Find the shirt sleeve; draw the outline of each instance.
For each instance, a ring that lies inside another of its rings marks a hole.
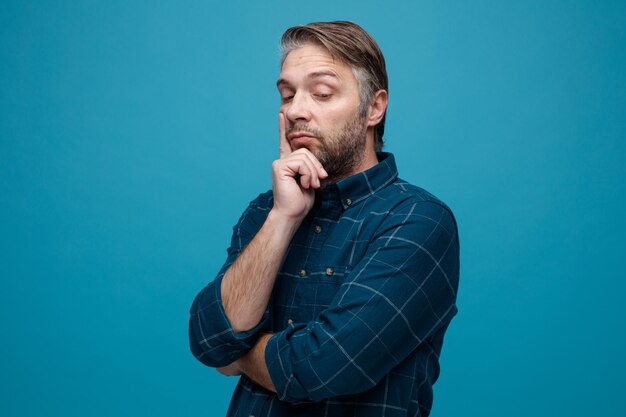
[[[271,378],[281,400],[290,402],[319,401],[326,398],[366,391],[374,386],[387,374],[430,336],[447,324],[457,312],[455,302],[458,285],[459,263],[459,248],[456,223],[449,209],[433,202],[421,202],[408,205],[388,215],[363,257],[342,284],[330,305],[312,322],[292,325],[269,340],[265,352],[265,358]]]
[[[261,195],[248,206],[233,229],[231,243],[227,251],[228,255],[226,261],[213,281],[203,288],[195,298],[190,309],[189,332],[189,339],[191,352],[200,362],[212,367],[220,367],[230,364],[248,352],[254,345],[258,337],[260,330],[266,328],[269,318],[269,308],[265,311],[259,323],[253,328],[244,332],[234,332],[224,310],[221,294],[221,283],[225,273],[257,232],[263,224],[269,210]]]

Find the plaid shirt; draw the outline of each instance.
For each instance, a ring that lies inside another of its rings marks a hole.
[[[277,394],[267,391],[242,374],[233,396],[227,416],[261,417],[296,416],[428,416],[432,402],[432,386],[439,376],[439,359],[444,333],[457,309],[455,304],[459,272],[459,249],[456,223],[450,209],[431,194],[398,178],[393,155],[380,153],[378,164],[370,169],[326,186],[316,196],[314,205],[294,237],[278,274],[269,304],[259,324],[248,332],[234,333],[225,315],[221,301],[220,284],[225,272],[261,227],[273,203],[272,192],[263,193],[248,206],[235,227],[226,262],[215,279],[198,294],[192,305],[189,331],[191,350],[198,360],[211,367],[225,366],[244,355],[254,344],[260,332],[275,332],[266,347],[265,358]]]

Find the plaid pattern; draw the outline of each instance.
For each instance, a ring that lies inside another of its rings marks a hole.
[[[291,242],[284,263],[280,269],[268,308],[259,324],[248,332],[234,334],[221,306],[220,285],[224,273],[260,228],[272,206],[272,192],[262,194],[250,204],[235,227],[227,260],[216,279],[200,292],[192,304],[189,333],[192,352],[202,362],[210,366],[225,366],[245,354],[254,344],[260,331],[276,332],[266,347],[266,360],[277,394],[270,393],[242,375],[233,396],[228,416],[428,416],[432,402],[432,386],[439,376],[439,359],[444,333],[457,310],[455,303],[459,272],[459,249],[456,223],[448,207],[429,193],[398,178],[393,154],[379,154],[379,164],[368,170],[327,186],[316,197],[315,204]]]

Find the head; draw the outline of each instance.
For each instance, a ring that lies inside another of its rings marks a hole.
[[[376,42],[359,26],[350,22],[321,22],[289,28],[283,35],[281,46],[282,50],[281,69],[278,86],[282,101],[280,110],[286,115],[288,131],[300,130],[309,132],[318,138],[325,135],[331,137],[322,137],[318,146],[336,146],[359,151],[356,147],[367,137],[371,151],[382,149],[388,84],[384,58]],[[292,147],[303,147],[305,140],[292,142]]]

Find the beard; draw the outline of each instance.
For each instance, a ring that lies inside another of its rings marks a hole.
[[[313,149],[309,149],[322,165],[328,174],[326,181],[333,182],[348,176],[354,173],[354,171],[363,160],[366,144],[366,127],[363,118],[357,112],[352,119],[347,121],[345,125],[338,129],[325,133],[310,127],[306,124],[296,124],[291,127],[289,131],[307,132],[319,139],[319,145]]]

